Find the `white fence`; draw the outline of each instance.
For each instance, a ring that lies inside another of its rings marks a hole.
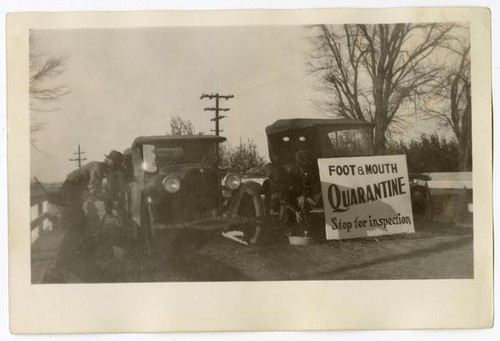
[[[31,206],[30,210],[31,222],[31,243],[34,243],[39,237],[41,233],[46,232],[52,231],[54,228],[54,221],[57,217],[50,214],[49,209],[49,204],[47,198],[45,194],[39,194],[31,196]]]
[[[434,189],[472,189],[472,172],[456,172],[450,173],[443,172],[441,173],[429,173],[429,175],[432,179],[428,183],[429,188]]]

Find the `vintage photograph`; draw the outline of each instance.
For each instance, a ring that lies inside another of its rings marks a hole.
[[[493,322],[493,245],[491,21],[488,8],[445,8],[339,9],[10,13],[7,17],[7,106],[9,325],[11,333],[129,333],[152,332],[354,330],[461,328],[489,328]]]
[[[356,24],[205,26],[52,29],[36,28],[29,29],[30,187],[31,283],[218,282],[253,281],[474,279],[472,147],[471,44],[469,22],[449,22]]]

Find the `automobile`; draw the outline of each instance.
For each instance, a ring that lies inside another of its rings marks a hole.
[[[160,230],[175,228],[186,228],[215,229],[245,221],[253,220],[257,224],[262,205],[260,195],[260,185],[253,182],[242,184],[240,176],[221,167],[218,156],[219,145],[225,141],[225,137],[206,135],[189,135],[185,136],[147,136],[135,138],[130,149],[124,151],[127,183],[127,210],[137,228],[150,239]]]
[[[324,219],[321,195],[321,188],[317,160],[321,158],[364,156],[374,155],[370,142],[372,138],[374,125],[369,122],[349,119],[296,119],[281,119],[266,127],[269,155],[271,163],[266,165],[268,178],[263,181],[264,205],[267,216],[278,215],[282,225],[289,225],[292,234],[311,233],[314,237],[324,238]],[[432,211],[429,189],[426,182],[431,178],[422,174],[409,174],[413,212],[427,219],[431,219]],[[300,225],[296,223],[300,218],[296,218],[290,203],[295,202],[299,194],[305,187],[308,192],[307,217]],[[311,231],[311,227],[321,227],[321,229],[316,228]],[[298,162],[302,163],[300,168]]]

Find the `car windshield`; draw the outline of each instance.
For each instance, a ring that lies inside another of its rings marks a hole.
[[[159,145],[155,147],[154,153],[156,157],[156,163],[160,166],[167,166],[172,164],[191,163],[216,163],[216,144],[206,141],[197,141],[195,142],[178,142],[170,143],[167,145]]]
[[[330,156],[355,156],[368,155],[370,152],[369,143],[367,143],[368,137],[368,131],[361,129],[352,129],[350,130],[341,130],[328,133],[328,139],[330,143],[325,146],[327,148],[324,152]]]

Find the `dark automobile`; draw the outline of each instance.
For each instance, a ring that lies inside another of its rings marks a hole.
[[[316,159],[355,156],[368,156],[373,155],[370,142],[373,134],[373,125],[368,122],[346,119],[284,119],[277,121],[266,128],[269,153],[271,163],[266,166],[268,179],[263,182],[263,191],[265,195],[265,207],[267,212],[277,214],[281,225],[292,229],[291,233],[316,233],[312,230],[312,226],[324,226],[323,221],[320,178]],[[431,211],[429,190],[426,183],[429,178],[423,175],[410,175],[410,186],[414,213],[423,214],[428,218]]]
[[[192,136],[160,136],[138,137],[125,153],[126,165],[129,175],[129,196],[128,210],[136,225],[151,236],[161,229],[191,227],[198,228],[220,228],[222,220],[232,221],[239,217],[243,203],[249,202],[256,207],[260,207],[260,195],[251,184],[242,184],[239,176],[234,173],[226,173],[220,169],[217,154],[218,144],[225,142],[225,137],[202,135]],[[251,214],[255,217],[261,210],[253,209]]]

